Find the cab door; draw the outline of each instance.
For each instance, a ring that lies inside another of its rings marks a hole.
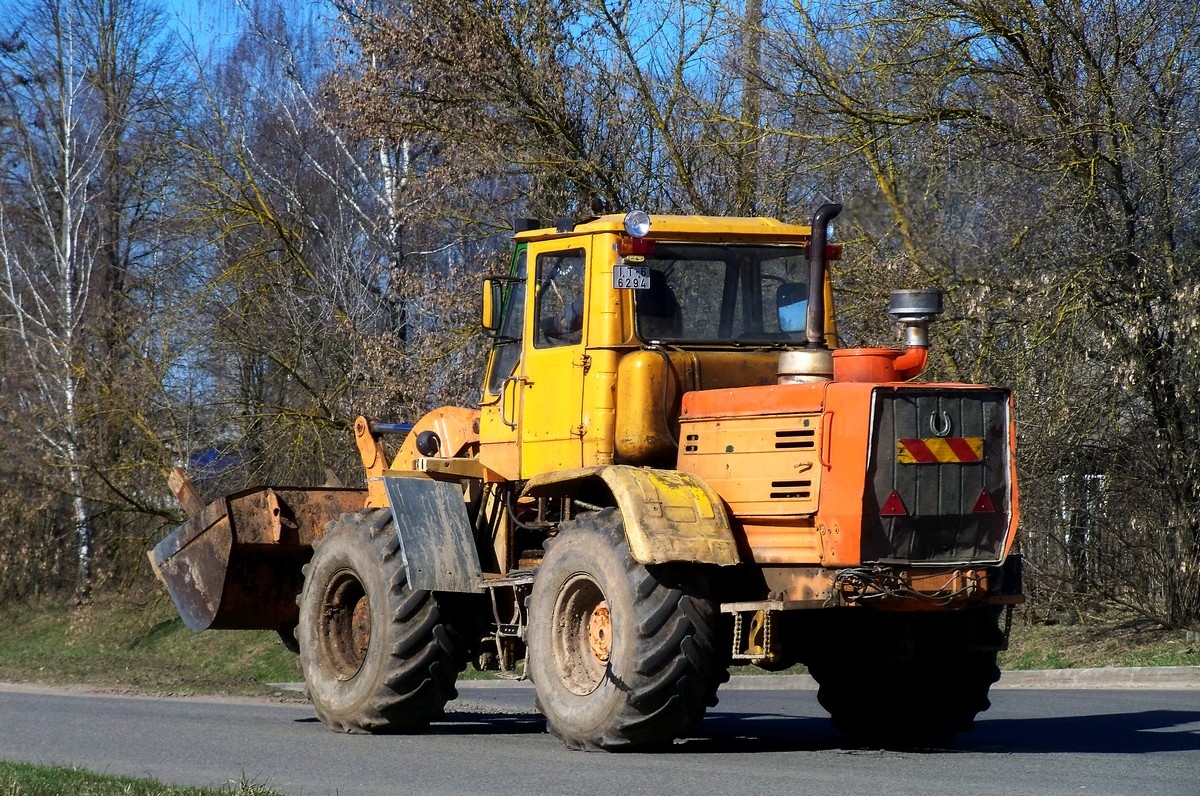
[[[526,342],[520,381],[520,441],[521,477],[528,478],[538,474],[582,466],[583,439],[582,416],[583,388],[586,365],[585,346],[588,331],[586,277],[590,255],[588,248],[589,237],[531,243],[528,250]]]
[[[509,279],[503,289],[500,326],[495,335],[495,342],[488,361],[480,403],[480,463],[507,479],[514,480],[520,478],[520,436],[519,432],[522,368],[522,355],[526,340],[527,247],[521,244],[515,251]]]

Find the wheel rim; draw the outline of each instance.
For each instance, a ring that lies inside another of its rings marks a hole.
[[[599,585],[587,574],[579,573],[568,579],[560,589],[555,605],[552,625],[554,636],[551,646],[553,661],[561,681],[568,690],[577,695],[584,696],[596,690],[605,678],[612,649],[612,624],[607,601]]]
[[[588,620],[588,637],[590,650],[597,660],[606,664],[610,658],[611,650],[611,619],[607,601],[603,601],[594,608]]]
[[[333,575],[326,589],[320,623],[319,636],[324,656],[338,680],[351,680],[360,670],[365,660],[371,637],[371,614],[370,603],[363,585],[353,571],[344,568]]]

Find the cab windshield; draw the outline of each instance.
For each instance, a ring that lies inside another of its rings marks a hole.
[[[679,244],[656,242],[652,253],[646,254],[643,263],[629,257],[626,264],[647,266],[650,270],[649,288],[634,291],[637,336],[644,342],[781,344],[804,342],[808,294],[808,265],[803,247],[724,244]]]

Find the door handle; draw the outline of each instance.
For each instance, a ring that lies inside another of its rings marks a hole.
[[[822,424],[820,442],[820,448],[818,452],[819,461],[824,468],[831,468],[831,463],[830,448],[832,441],[832,424],[834,415],[834,411],[828,411],[822,417]]]
[[[510,376],[502,382],[500,393],[500,399],[499,416],[503,425],[515,430],[518,425],[515,410],[511,422],[507,417],[507,403],[508,387],[510,383],[518,384],[524,380],[518,376]],[[514,388],[514,404],[515,404],[516,393]]]

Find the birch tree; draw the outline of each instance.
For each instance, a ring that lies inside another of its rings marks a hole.
[[[0,57],[0,100],[6,120],[0,204],[0,333],[6,338],[7,368],[21,378],[8,396],[36,433],[22,451],[46,469],[31,468],[47,490],[67,495],[77,564],[76,590],[86,597],[96,577],[135,571],[142,563],[142,540],[165,512],[144,481],[164,465],[162,398],[162,329],[172,326],[161,293],[170,281],[162,272],[173,253],[165,179],[173,148],[161,125],[178,84],[168,62],[170,44],[156,10],[140,0],[41,0],[6,20],[6,44]]]
[[[80,45],[67,6],[49,2],[38,20],[50,36],[13,47],[6,58],[3,88],[13,147],[0,200],[0,264],[3,268],[0,295],[10,314],[4,333],[10,338],[16,367],[23,369],[34,390],[20,399],[20,405],[50,466],[61,472],[63,487],[70,497],[71,519],[77,550],[77,589],[80,597],[87,597],[92,583],[93,521],[84,484],[86,463],[83,445],[86,421],[80,399],[81,383],[89,366],[86,349],[93,278],[98,270],[99,238],[87,213],[106,131],[88,123],[84,109],[88,77],[80,67]]]

